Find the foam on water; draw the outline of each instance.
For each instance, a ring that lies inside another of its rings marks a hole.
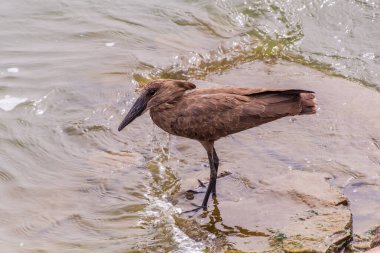
[[[116,44],[113,42],[109,42],[104,44],[106,45],[104,46],[108,47],[112,47]]]
[[[201,242],[197,242],[192,239],[186,235],[183,231],[176,226],[173,216],[179,214],[183,211],[179,208],[174,207],[171,203],[166,200],[165,195],[163,198],[153,197],[149,194],[146,194],[145,197],[149,200],[149,204],[145,210],[142,214],[143,216],[147,216],[151,219],[154,219],[150,222],[153,224],[158,224],[164,221],[168,227],[169,226],[172,234],[172,238],[177,245],[178,249],[172,252],[180,253],[200,253],[205,251],[205,245]]]
[[[7,72],[10,73],[18,73],[19,72],[19,68],[15,67],[11,67],[7,69]]]
[[[0,108],[5,111],[11,111],[18,105],[27,101],[29,99],[25,98],[13,97],[9,95],[7,95],[2,99],[0,99]]]
[[[206,248],[205,244],[202,242],[197,242],[185,234],[176,224],[174,217],[182,212],[181,208],[177,208],[167,200],[167,191],[161,191],[158,195],[153,186],[149,184],[145,186],[146,188],[146,192],[144,196],[148,201],[149,204],[146,207],[140,214],[144,218],[139,222],[148,224],[158,230],[163,227],[165,231],[169,231],[172,242],[176,245],[176,249],[170,252],[183,253],[193,253],[204,252]],[[157,162],[157,168],[158,166],[157,174],[151,172],[151,177],[158,176],[160,182],[165,181],[167,176],[165,172],[165,166],[161,162]]]

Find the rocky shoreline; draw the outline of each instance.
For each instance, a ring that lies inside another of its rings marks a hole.
[[[366,206],[366,197],[380,188],[379,164],[380,158],[380,150],[372,140],[380,140],[380,112],[374,110],[362,111],[366,108],[380,108],[379,93],[373,90],[340,78],[332,77],[299,65],[284,63],[269,65],[257,62],[244,65],[223,75],[216,75],[197,85],[251,85],[266,87],[302,88],[316,91],[320,109],[316,117],[304,117],[300,119],[284,119],[278,124],[272,124],[256,130],[244,132],[223,140],[216,149],[222,152],[221,170],[230,172],[218,179],[218,196],[207,212],[195,215],[192,219],[197,225],[184,222],[185,217],[179,218],[179,225],[185,233],[197,240],[201,240],[202,236],[193,231],[195,225],[200,231],[215,234],[213,250],[228,252],[340,252],[362,252],[379,246],[380,228],[374,229],[380,222],[380,213],[372,213],[380,209],[380,202],[375,201],[379,197],[373,197]],[[192,195],[192,200],[186,199],[185,192],[189,190],[200,190],[198,179],[207,182],[208,170],[195,169],[196,164],[189,169],[181,169],[176,173],[181,179],[181,190],[173,197],[173,201],[184,210],[189,209],[189,203],[197,203],[201,201],[203,194]],[[170,151],[177,157],[186,156],[185,160],[191,165],[190,157],[203,156],[202,148],[193,142],[175,137],[171,144]],[[358,145],[369,146],[359,154],[355,149],[362,150]]]

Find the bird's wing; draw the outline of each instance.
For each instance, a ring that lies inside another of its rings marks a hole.
[[[291,89],[264,89],[242,88],[221,88],[219,89],[203,89],[202,92],[196,92],[190,93],[183,97],[178,107],[180,110],[179,112],[181,117],[202,117],[203,114],[214,117],[215,114],[226,114],[234,112],[238,116],[254,116],[266,118],[267,117],[277,117],[284,114],[291,115],[299,113],[300,107],[300,93],[312,93],[311,91]]]
[[[216,93],[191,93],[184,97],[175,107],[174,112],[176,119],[172,121],[171,128],[178,135],[184,136],[196,139],[215,139],[253,127],[286,116],[299,114],[302,109],[300,98],[300,93],[309,91],[297,90],[268,90],[262,89],[254,94],[247,90],[237,90],[240,92],[249,93],[245,95],[240,95],[233,93]]]
[[[253,96],[267,94],[288,93],[288,94],[295,93],[314,93],[314,92],[306,90],[296,89],[273,89],[261,88],[239,87],[221,87],[219,88],[215,88],[195,89],[188,93],[189,96],[197,95],[222,94],[232,94],[246,96]]]
[[[234,130],[239,128],[241,114],[245,106],[246,105],[250,104],[250,113],[258,115],[264,111],[264,107],[262,105],[254,103],[249,97],[232,94],[219,94],[199,94],[182,99],[175,107],[173,112],[176,118],[172,121],[171,126],[172,131],[177,135],[184,136],[195,139],[215,139],[231,134]]]
[[[265,91],[269,90],[268,89],[260,88],[237,87],[221,87],[219,88],[210,88],[200,89],[196,89],[188,93],[190,95],[201,95],[220,94],[226,94],[245,95],[249,95],[259,93]]]

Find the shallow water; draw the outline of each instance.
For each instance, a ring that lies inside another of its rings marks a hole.
[[[347,101],[335,101],[340,105],[351,102],[352,108],[328,113],[312,119],[313,127],[304,132],[299,124],[287,136],[277,131],[275,125],[225,139],[220,146],[224,169],[242,172],[252,164],[252,154],[256,154],[255,164],[266,169],[251,171],[259,178],[269,177],[287,169],[324,171],[333,175],[333,182],[351,199],[355,226],[362,234],[378,220],[380,201],[378,197],[380,156],[378,128],[379,109],[370,103],[378,100],[380,60],[380,6],[378,1],[293,1],[167,1],[160,3],[153,1],[102,1],[97,0],[75,1],[18,0],[0,2],[0,201],[0,244],[3,252],[173,252],[215,251],[233,244],[225,231],[215,226],[224,214],[209,216],[198,222],[205,228],[197,235],[189,235],[188,227],[196,226],[177,214],[187,203],[180,195],[190,184],[185,181],[207,173],[207,158],[197,143],[167,135],[153,125],[148,116],[142,117],[122,133],[117,132],[117,126],[136,96],[135,90],[149,79],[159,77],[205,79],[196,82],[199,87],[221,84],[242,85],[281,85],[281,78],[297,82],[297,76],[277,75],[270,79],[272,69],[260,66],[277,66],[293,62],[354,81],[357,89],[326,83],[325,87],[313,86],[318,93],[323,93],[321,110],[334,107],[334,92],[346,95]],[[225,194],[236,202],[245,191],[244,184],[256,183],[235,175],[226,181]],[[291,145],[284,145],[298,134],[304,137],[306,142],[295,142]],[[289,70],[302,76],[306,72],[302,67]],[[309,141],[314,143],[312,156],[308,156],[310,149],[304,147]],[[251,64],[247,71],[238,72],[246,64]],[[285,120],[276,127],[288,127]],[[220,201],[229,199],[221,193]],[[353,107],[364,102],[363,108]]]

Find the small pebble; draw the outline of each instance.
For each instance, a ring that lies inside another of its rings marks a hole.
[[[105,43],[105,46],[110,47],[112,47],[116,44],[113,42],[107,42],[109,43]]]

